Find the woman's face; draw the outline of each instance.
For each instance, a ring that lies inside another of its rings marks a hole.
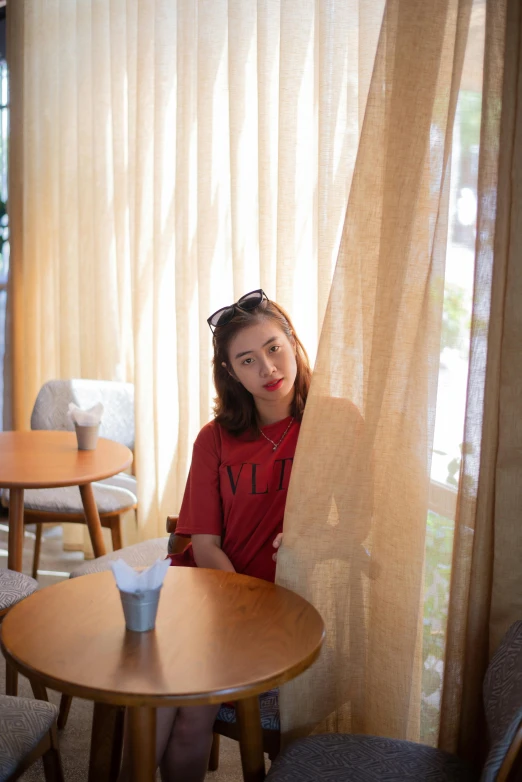
[[[277,322],[268,318],[264,318],[253,325],[242,329],[231,341],[228,349],[230,366],[235,376],[253,396],[255,400],[261,400],[265,402],[279,402],[285,399],[292,400],[297,370],[295,345],[285,334]]]

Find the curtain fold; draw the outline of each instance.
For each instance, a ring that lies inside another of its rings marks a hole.
[[[284,545],[278,556],[277,581],[310,599],[326,620],[327,638],[324,653],[312,669],[283,688],[281,698],[282,729],[287,740],[311,730],[334,730],[419,739],[425,536],[440,349],[440,335],[448,213],[449,164],[454,117],[472,2],[450,2],[436,4],[396,0],[387,3],[376,55],[343,232],[287,502]]]
[[[25,429],[38,388],[49,378],[78,376],[133,381],[136,389],[136,470],[139,477],[139,530],[127,529],[127,543],[163,533],[165,516],[179,510],[195,435],[212,414],[211,337],[205,318],[213,311],[259,285],[291,312],[298,332],[314,358],[337,252],[385,0],[357,0],[324,4],[308,0],[193,0],[173,3],[169,0],[52,2],[42,5],[22,0],[9,3],[9,59],[13,86],[10,203],[12,234],[10,306],[13,313],[6,390],[14,408],[5,425]]]
[[[522,416],[520,344],[522,336],[520,317],[521,278],[520,263],[521,166],[522,126],[521,118],[522,74],[521,68],[522,16],[519,2],[487,3],[485,58],[475,277],[468,398],[455,535],[440,736],[440,745],[479,763],[484,752],[484,731],[481,687],[488,661],[509,625],[521,616],[522,595],[519,571],[521,537],[519,533],[522,437],[520,421]]]

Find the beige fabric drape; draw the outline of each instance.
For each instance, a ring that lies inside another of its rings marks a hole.
[[[434,333],[436,317],[437,260],[443,252],[447,145],[431,144],[430,171],[442,172],[441,190],[430,204],[419,176],[416,207],[399,212],[412,192],[402,193],[401,182],[414,175],[415,145],[430,131],[419,122],[414,138],[408,136],[408,100],[400,130],[408,153],[401,155],[395,137],[385,146],[372,137],[370,148],[379,171],[371,172],[364,144],[380,119],[385,132],[393,135],[393,101],[405,96],[420,64],[414,59],[408,79],[393,43],[400,40],[400,5],[388,4],[379,56],[384,50],[397,69],[388,71],[389,103],[384,88],[377,90],[374,109],[372,83],[339,258],[321,339],[311,401],[307,409],[285,522],[285,547],[280,554],[279,581],[310,597],[327,619],[328,637],[324,655],[315,668],[281,691],[282,719],[286,739],[312,730],[353,730],[417,738],[419,723],[419,622],[422,618],[423,536],[426,518],[434,376],[439,352]],[[519,2],[486,2],[486,34],[475,280],[465,433],[456,519],[439,745],[480,764],[486,748],[481,702],[483,676],[490,657],[507,627],[521,616],[520,549],[520,487],[522,483],[522,388],[520,299],[521,197],[521,71],[522,14]],[[468,7],[445,5],[445,45],[454,38],[455,62],[448,104],[453,99]],[[431,37],[421,17],[408,2],[401,26],[424,43]],[[417,305],[424,299],[425,313],[413,309],[407,294],[418,281]],[[384,242],[386,222],[393,214],[396,225],[390,242]],[[384,302],[379,298],[379,276],[389,284]],[[333,507],[329,518],[318,512],[328,499]],[[427,235],[430,224],[428,246],[415,245],[415,239]],[[317,436],[320,431],[330,447],[323,449]],[[406,174],[395,161],[408,159]],[[311,451],[316,459],[313,472],[309,469]],[[434,48],[430,65],[438,70]],[[406,236],[410,245],[401,246],[399,237]],[[381,86],[377,67],[373,78]],[[406,50],[415,52],[413,39]],[[444,90],[439,71],[437,86]],[[357,414],[348,400],[358,403]],[[431,106],[427,95],[422,109]]]
[[[10,306],[12,329],[8,355],[14,427],[26,427],[38,388],[48,378],[77,376],[135,381],[137,428],[136,470],[139,478],[140,538],[163,533],[165,516],[179,509],[194,438],[211,413],[210,334],[205,319],[213,311],[259,285],[291,312],[298,331],[313,358],[333,273],[385,0],[316,3],[311,0],[138,0],[69,0],[42,4],[18,0],[8,4],[8,51],[12,82],[10,216],[12,230]]]
[[[521,305],[522,289],[521,249],[522,245],[522,102],[522,11],[519,1],[488,3],[479,194],[474,310],[464,452],[455,539],[440,743],[443,748],[460,753],[479,762],[485,746],[476,740],[483,730],[481,685],[489,658],[509,625],[522,617],[522,583],[520,569],[522,539],[520,527],[522,472],[522,364],[520,350],[522,339]]]
[[[287,737],[311,729],[358,730],[412,738],[419,736],[420,676],[424,546],[439,348],[453,118],[472,2],[468,0],[348,0],[320,3],[304,0],[64,0],[42,4],[17,0],[8,3],[8,48],[11,76],[10,221],[11,228],[10,341],[12,424],[25,428],[38,387],[48,378],[77,376],[133,380],[136,388],[137,442],[141,539],[162,533],[164,516],[179,508],[194,436],[210,415],[210,334],[204,320],[210,312],[258,285],[291,311],[297,330],[313,356],[321,333],[317,365],[292,479],[277,577],[318,604],[329,629],[324,655],[312,671],[281,691],[282,724]],[[457,546],[450,635],[456,666],[447,665],[448,693],[477,637],[458,622],[466,608],[468,592],[454,586],[469,581],[470,556]],[[450,747],[464,734],[478,689],[471,677],[463,698],[443,710],[443,741]],[[480,401],[474,396],[485,356],[473,354],[467,440],[480,440]],[[473,569],[488,572],[489,521],[475,537]],[[488,71],[489,116],[499,102],[501,47]],[[491,41],[499,43],[504,2],[488,2]],[[465,491],[460,498],[457,540],[463,537],[475,512]],[[490,175],[482,159],[482,204],[494,190],[494,147]],[[501,579],[494,583],[496,627],[504,626]],[[494,122],[482,133],[488,145],[497,139]],[[466,453],[463,474],[479,475]],[[495,556],[502,558],[507,539],[501,536]],[[483,313],[477,297],[475,330]],[[482,208],[483,225],[495,219]]]
[[[447,232],[450,156],[454,116],[472,3],[464,1],[429,4],[421,0],[388,1],[378,46],[342,238],[287,502],[284,545],[278,556],[277,582],[303,594],[316,605],[327,623],[325,651],[312,669],[283,688],[281,696],[282,727],[286,740],[311,730],[359,732],[413,739],[419,739],[425,537],[440,346],[440,331]]]

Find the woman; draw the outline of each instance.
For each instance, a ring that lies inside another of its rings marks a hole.
[[[306,351],[296,335],[288,315],[261,290],[256,290],[211,315],[208,322],[213,334],[213,378],[217,394],[213,420],[203,427],[194,444],[192,461],[176,530],[179,535],[191,535],[192,544],[180,555],[172,555],[172,564],[210,568],[241,573],[274,582],[276,552],[281,540],[284,511],[292,464],[311,378],[311,371]],[[212,741],[212,729],[219,705],[158,710],[157,759],[164,780],[199,782],[205,777]]]

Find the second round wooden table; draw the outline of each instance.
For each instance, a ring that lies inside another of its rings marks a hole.
[[[155,629],[146,633],[126,632],[121,602],[112,572],[104,572],[71,579],[41,590],[14,607],[3,622],[1,647],[8,661],[29,678],[58,691],[103,703],[127,706],[131,738],[132,764],[135,782],[152,782],[155,778],[155,708],[163,706],[182,706],[237,701],[244,780],[258,782],[265,776],[258,694],[290,680],[310,666],[319,654],[324,637],[324,623],[314,607],[292,591],[248,576],[206,569],[170,567],[163,586]]]
[[[21,572],[22,568],[24,502],[24,489],[79,486],[84,511],[95,556],[101,556],[106,553],[100,520],[91,483],[114,475],[127,469],[133,461],[132,452],[126,446],[100,437],[96,449],[89,451],[78,451],[75,432],[39,430],[0,432],[0,488],[10,489],[9,513],[8,568]]]

